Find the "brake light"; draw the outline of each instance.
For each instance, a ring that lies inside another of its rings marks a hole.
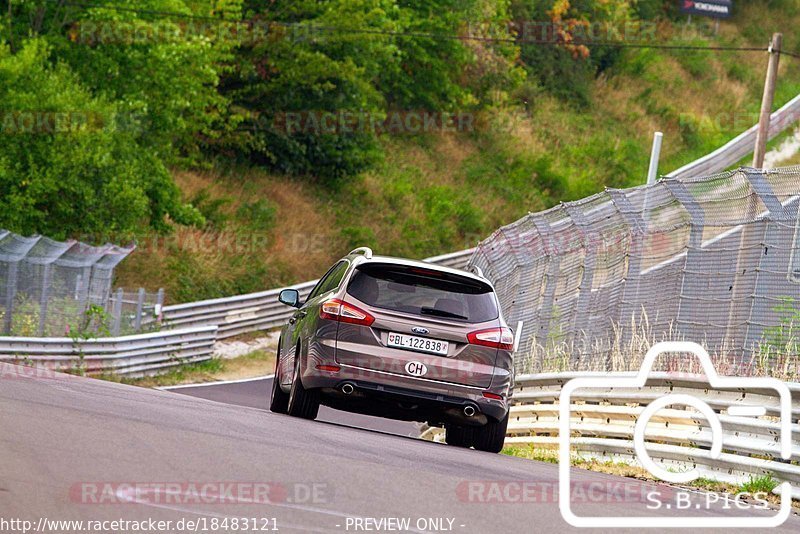
[[[330,299],[322,304],[320,311],[320,318],[327,319],[347,323],[369,326],[374,322],[374,317],[365,311],[353,305],[346,303],[339,299]]]
[[[483,393],[483,397],[494,400],[503,400],[502,396],[491,392],[485,391]]]
[[[337,373],[340,371],[340,367],[335,365],[318,365],[315,367],[319,370],[330,372]]]
[[[467,335],[468,342],[472,344],[496,348],[503,350],[513,350],[513,345],[514,341],[513,334],[510,328],[505,327],[488,329],[472,332]]]

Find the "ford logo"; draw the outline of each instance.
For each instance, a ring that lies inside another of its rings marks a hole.
[[[424,335],[429,334],[429,330],[425,328],[419,327],[413,327],[411,331],[417,334]]]

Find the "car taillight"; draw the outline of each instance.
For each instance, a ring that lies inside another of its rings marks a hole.
[[[353,305],[344,302],[339,299],[330,299],[322,304],[320,311],[320,318],[327,319],[347,323],[369,326],[374,322],[374,317],[368,313]]]
[[[483,392],[483,397],[494,400],[503,400],[503,398],[501,395],[486,391]]]
[[[504,327],[499,327],[472,332],[467,335],[468,342],[472,344],[507,350],[513,350],[513,345],[514,341],[511,329]]]

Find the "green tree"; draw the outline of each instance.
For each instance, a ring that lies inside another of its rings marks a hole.
[[[77,235],[94,235],[99,240],[111,235],[118,239],[129,238],[148,227],[166,229],[170,220],[186,225],[201,222],[202,218],[196,210],[180,201],[180,194],[159,154],[136,142],[141,132],[115,104],[103,97],[95,97],[65,62],[53,59],[50,47],[42,37],[24,41],[14,55],[7,46],[0,47],[0,100],[3,104],[0,138],[0,226],[25,234],[39,233],[61,239]]]

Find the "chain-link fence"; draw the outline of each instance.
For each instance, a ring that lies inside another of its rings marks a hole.
[[[506,319],[512,326],[523,320],[517,363],[517,372],[635,370],[647,348],[656,341],[683,339],[703,343],[726,373],[759,374],[797,378],[800,355],[800,225],[797,218],[800,195],[800,167],[760,171],[746,168],[702,178],[664,179],[653,185],[623,190],[612,189],[580,201],[562,204],[542,213],[532,214],[500,229],[478,246],[472,260],[495,284]]]
[[[115,294],[113,299],[111,289],[114,269],[133,249],[108,245],[96,247],[73,241],[59,242],[43,237],[23,237],[0,229],[0,335],[24,336],[73,336],[76,330],[88,332],[101,326],[111,333],[124,333],[138,331],[142,315],[163,300],[163,293],[148,295],[142,292],[126,297]]]

